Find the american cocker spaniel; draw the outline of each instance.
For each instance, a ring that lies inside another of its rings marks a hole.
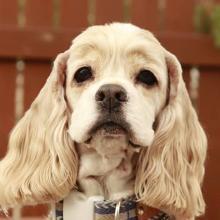
[[[70,48],[57,56],[51,74],[39,94],[23,117],[14,128],[10,136],[8,152],[0,163],[0,205],[2,209],[12,207],[19,204],[57,203],[62,200],[64,220],[75,219],[82,220],[86,219],[102,219],[101,212],[97,211],[94,216],[95,210],[110,205],[107,212],[112,208],[114,213],[112,219],[138,219],[134,212],[132,217],[124,217],[123,208],[128,213],[130,207],[138,202],[161,211],[156,219],[169,219],[174,218],[178,220],[192,219],[204,213],[205,205],[201,190],[201,185],[204,174],[204,165],[207,143],[205,134],[190,101],[182,76],[182,70],[179,62],[175,56],[166,50],[150,32],[129,24],[114,23],[107,25],[90,27],[74,39]],[[163,215],[169,217],[158,217]]]

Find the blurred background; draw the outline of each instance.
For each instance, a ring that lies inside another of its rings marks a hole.
[[[27,109],[43,85],[50,72],[52,62],[56,55],[68,48],[72,39],[89,25],[100,24],[116,21],[133,23],[143,28],[151,30],[166,48],[178,56],[184,70],[184,76],[190,96],[208,136],[209,146],[206,167],[206,174],[203,189],[207,206],[206,216],[199,218],[205,220],[220,219],[220,150],[219,146],[220,140],[220,0],[118,0],[4,0],[0,0],[0,128],[0,158],[4,157],[7,150],[8,135],[11,129]],[[41,219],[47,215],[47,206],[40,205],[35,207],[18,207],[10,211],[9,215],[16,220],[23,218],[33,219]]]

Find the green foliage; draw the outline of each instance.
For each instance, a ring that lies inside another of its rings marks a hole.
[[[194,21],[195,27],[197,32],[205,33],[209,33],[210,31],[211,24],[211,20],[207,10],[206,9],[203,5],[197,5],[195,9],[194,17]]]
[[[195,9],[194,18],[194,23],[196,31],[202,33],[207,33],[212,35],[214,40],[214,43],[217,48],[220,48],[220,4],[210,5],[208,5],[198,4]]]
[[[212,34],[214,39],[215,45],[218,48],[220,48],[220,5],[216,5],[213,9],[211,16],[212,26],[211,31],[212,29]]]

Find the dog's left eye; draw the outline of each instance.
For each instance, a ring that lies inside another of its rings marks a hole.
[[[144,69],[145,70],[141,70],[138,75],[137,74],[136,80],[147,85],[148,86],[153,86],[157,84],[158,83],[157,79],[153,73],[151,71]]]
[[[74,76],[74,78],[77,83],[81,83],[91,78],[92,78],[92,70],[90,66],[84,66],[86,67],[82,67],[77,70]]]

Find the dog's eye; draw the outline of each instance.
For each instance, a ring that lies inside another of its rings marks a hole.
[[[157,79],[153,73],[151,71],[147,70],[141,70],[138,75],[137,74],[136,80],[149,86],[153,86],[157,84],[158,83]]]
[[[74,78],[77,83],[81,83],[91,78],[92,76],[92,71],[91,67],[87,66],[83,67],[82,67],[77,70],[74,76]]]

